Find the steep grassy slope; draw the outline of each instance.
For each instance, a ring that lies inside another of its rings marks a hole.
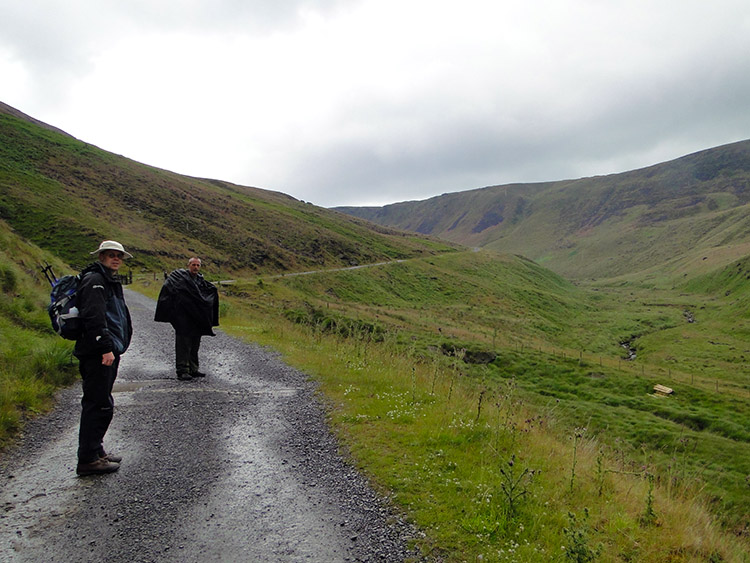
[[[683,309],[692,322],[680,324],[671,330],[641,338],[639,344],[645,359],[676,371],[683,371],[704,378],[725,390],[743,390],[740,395],[746,397],[750,396],[745,390],[750,389],[750,298],[750,257],[746,257],[725,267],[694,278],[676,288],[680,293],[676,299],[685,302]]]
[[[5,222],[0,219],[0,446],[4,446],[9,437],[21,427],[25,417],[41,411],[49,406],[54,393],[59,385],[71,383],[77,370],[73,364],[72,351],[72,342],[65,341],[52,331],[44,306],[49,298],[49,285],[44,281],[38,268],[39,264],[50,263],[58,275],[64,272],[64,266],[50,254],[22,240],[12,232]]]
[[[523,254],[570,278],[609,277],[666,267],[677,270],[699,258],[708,257],[713,267],[723,265],[750,252],[750,140],[704,151],[669,162],[621,174],[539,184],[497,186],[444,195],[421,202],[406,202],[378,208],[339,208],[346,212],[382,224],[430,234],[471,246],[482,246],[499,251]]]
[[[200,254],[217,269],[231,274],[243,271],[284,271],[365,263],[448,251],[452,245],[386,228],[374,229],[360,220],[301,202],[283,194],[216,181],[192,178],[149,167],[102,150],[38,123],[3,112],[0,106],[0,216],[19,234],[75,265],[81,265],[102,238],[120,239],[135,256],[131,266],[166,269],[183,264],[188,254]]]
[[[386,264],[378,267],[337,272],[321,272],[311,276],[287,276],[275,282],[307,297],[308,304],[316,304],[313,308],[298,312],[304,319],[340,314],[350,318],[355,311],[358,319],[379,327],[378,332],[400,332],[403,338],[412,338],[415,346],[425,332],[435,336],[430,344],[443,340],[451,349],[458,347],[491,349],[493,341],[508,344],[546,341],[556,337],[576,348],[586,338],[572,329],[576,319],[580,319],[591,306],[586,294],[554,273],[520,257],[484,252],[463,252],[431,258]]]

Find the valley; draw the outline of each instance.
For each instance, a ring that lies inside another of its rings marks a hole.
[[[377,225],[335,210],[320,209],[279,193],[182,176],[135,163],[21,118],[0,114],[0,365],[4,377],[0,405],[3,440],[10,441],[30,415],[50,409],[55,390],[76,381],[69,345],[50,332],[43,308],[48,295],[38,265],[50,262],[59,273],[80,269],[99,238],[127,240],[134,290],[155,298],[163,271],[180,266],[187,252],[203,255],[206,277],[221,285],[221,329],[235,337],[272,348],[318,383],[332,430],[352,462],[424,535],[416,544],[428,560],[557,561],[748,561],[750,450],[750,312],[745,143],[622,177],[489,189],[393,206],[402,220]],[[679,181],[690,189],[670,200],[668,187]],[[654,385],[670,387],[672,395],[656,394]],[[583,201],[584,188],[598,197]]]

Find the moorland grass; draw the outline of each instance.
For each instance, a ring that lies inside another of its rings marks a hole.
[[[121,240],[134,255],[130,267],[155,271],[184,266],[185,250],[210,258],[213,268],[233,276],[242,271],[248,276],[254,271],[279,272],[365,263],[451,251],[458,245],[383,228],[376,228],[342,214],[301,202],[284,194],[219,181],[187,177],[134,162],[58,132],[48,130],[0,111],[0,215],[20,236],[55,254],[71,266],[82,267],[91,249],[103,239]]]
[[[75,376],[75,367],[72,354],[72,343],[63,340],[51,330],[49,319],[43,307],[49,295],[34,274],[41,276],[41,272],[30,271],[17,264],[41,264],[45,259],[29,247],[24,248],[14,247],[15,260],[10,260],[6,253],[11,247],[11,238],[0,223],[0,446],[6,445],[21,427],[26,417],[45,411],[51,407],[54,394],[60,387],[71,383]]]
[[[599,554],[600,560],[657,561],[743,561],[743,545],[717,527],[704,497],[695,495],[702,485],[686,464],[678,469],[688,477],[667,479],[655,464],[626,455],[602,442],[590,428],[570,427],[569,414],[554,400],[545,404],[533,400],[517,378],[476,377],[468,374],[463,360],[436,355],[430,362],[401,348],[393,338],[374,343],[364,335],[345,337],[330,334],[315,326],[284,324],[267,318],[248,323],[248,303],[235,303],[223,326],[227,332],[280,349],[287,360],[315,376],[329,405],[331,421],[352,459],[426,535],[415,539],[425,554],[448,561],[482,560],[501,561],[577,561],[586,554]],[[559,364],[555,358],[539,358],[540,363]]]
[[[356,335],[396,343],[403,352],[431,363],[437,351],[465,350],[474,356],[483,351],[495,359],[483,365],[463,365],[461,375],[490,384],[512,379],[536,406],[551,404],[570,425],[585,426],[605,444],[629,458],[633,464],[672,469],[675,458],[685,459],[682,474],[703,480],[721,519],[729,526],[745,527],[750,509],[746,493],[746,477],[750,472],[750,453],[747,429],[750,425],[750,402],[736,387],[742,376],[724,370],[722,358],[705,356],[682,340],[668,337],[678,331],[693,331],[707,341],[715,328],[707,322],[688,323],[684,315],[685,303],[696,304],[699,295],[680,296],[648,286],[599,287],[597,292],[586,292],[551,274],[536,276],[537,265],[512,257],[495,258],[485,253],[465,253],[386,265],[375,268],[285,278],[238,288],[258,309],[274,315],[274,306],[282,305],[288,318],[320,332],[340,337]],[[655,396],[653,388],[656,383],[671,385],[676,392],[667,398]],[[622,359],[624,339],[638,350],[636,362]],[[654,352],[656,342],[662,355],[672,358],[683,355],[691,361],[663,363]],[[699,372],[692,368],[695,361],[704,364]],[[736,318],[719,308],[726,319]],[[704,305],[695,308],[707,316]]]
[[[526,275],[537,266],[506,257],[494,265],[478,252],[349,271],[248,281],[226,288],[229,314],[222,324],[228,332],[281,349],[290,361],[318,378],[331,406],[331,419],[355,461],[428,533],[421,546],[453,561],[477,558],[505,561],[575,560],[598,553],[602,560],[657,561],[744,561],[746,546],[741,540],[747,523],[748,401],[732,393],[718,392],[701,377],[672,372],[675,393],[668,398],[654,395],[653,385],[664,382],[669,370],[639,358],[634,363],[621,359],[620,337],[643,339],[687,325],[679,306],[653,306],[654,289],[631,286],[588,292],[552,277],[545,281]],[[479,350],[495,354],[490,363],[470,364],[464,360]],[[534,311],[540,300],[558,314]]]

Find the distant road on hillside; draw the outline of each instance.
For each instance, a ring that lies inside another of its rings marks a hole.
[[[202,339],[202,368],[209,374],[207,378],[185,382],[176,380],[173,367],[173,334],[170,326],[153,322],[154,301],[127,290],[126,297],[134,320],[135,336],[130,350],[124,355],[115,392],[115,415],[105,446],[124,457],[120,471],[106,476],[77,478],[75,471],[80,392],[78,384],[62,392],[55,412],[30,422],[19,445],[5,452],[0,463],[0,561],[77,561],[188,562],[259,561],[289,562],[400,561],[413,555],[406,545],[412,530],[386,506],[356,471],[338,456],[338,445],[328,429],[312,383],[306,375],[282,363],[273,352],[237,341],[218,331],[217,337]]]
[[[289,273],[267,276],[272,279],[306,275],[329,272],[346,271],[385,265],[389,264],[405,262],[407,259],[400,259],[398,260],[388,261],[366,264],[350,266],[348,267],[332,268],[320,270],[315,270],[300,272]]]

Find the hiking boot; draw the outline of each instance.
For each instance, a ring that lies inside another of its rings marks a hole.
[[[190,374],[193,378],[199,378],[206,377],[206,374],[202,372],[198,371],[195,371]]]
[[[186,381],[188,380],[192,380],[192,376],[190,374],[186,373],[178,373],[177,375],[177,379],[180,380]]]
[[[100,459],[119,464],[122,460],[122,457],[111,453],[103,453],[105,454],[100,454]]]
[[[111,462],[104,458],[100,458],[90,463],[77,463],[76,473],[80,476],[111,473],[117,471],[120,467],[119,463]]]

